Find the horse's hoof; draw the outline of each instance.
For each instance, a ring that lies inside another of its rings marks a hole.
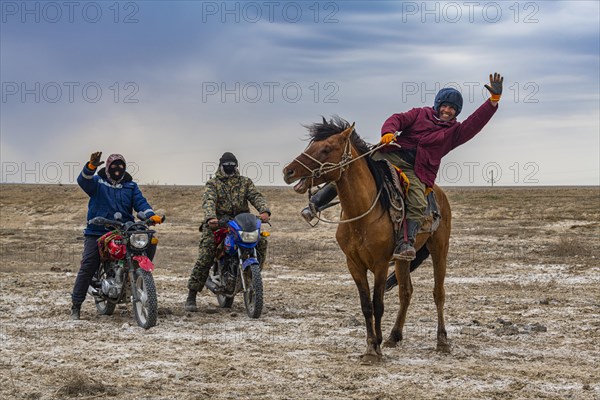
[[[436,351],[442,353],[447,354],[451,353],[451,346],[449,342],[447,341],[438,341],[436,348]]]
[[[394,341],[395,340],[388,339],[383,343],[383,347],[388,348],[393,348],[397,347],[398,342]]]
[[[361,361],[361,365],[372,365],[381,362],[382,356],[378,354],[364,354],[360,356]]]

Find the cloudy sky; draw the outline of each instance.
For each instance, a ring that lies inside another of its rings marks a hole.
[[[444,158],[437,181],[441,185],[488,185],[493,170],[497,185],[600,185],[600,172],[599,1],[454,2],[336,1],[210,2],[206,1],[52,2],[2,1],[0,72],[2,84],[1,123],[1,182],[74,183],[80,168],[94,151],[123,153],[138,183],[202,185],[214,171],[219,157],[225,150],[237,154],[243,172],[261,185],[282,185],[281,169],[306,147],[304,124],[335,114],[355,123],[358,133],[373,144],[379,139],[381,125],[391,114],[431,105],[437,90],[447,85],[461,89],[465,102],[459,121],[470,114],[487,98],[484,86],[490,72],[498,71],[506,77],[499,111],[479,135]]]

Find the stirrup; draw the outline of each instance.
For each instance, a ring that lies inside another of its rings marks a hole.
[[[310,224],[313,219],[315,218],[317,213],[315,207],[311,202],[308,207],[304,208],[301,212],[301,216],[306,220],[306,222]]]
[[[413,261],[416,257],[416,255],[405,255],[401,253],[399,254],[394,254],[392,257],[393,260],[404,261]]]

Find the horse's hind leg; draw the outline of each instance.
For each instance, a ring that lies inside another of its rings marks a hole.
[[[410,265],[408,261],[396,261],[395,266],[395,270],[398,283],[399,296],[400,306],[394,327],[393,327],[389,337],[384,344],[385,347],[395,347],[398,342],[402,340],[402,333],[406,318],[408,307],[410,303],[413,291],[412,281],[410,275]]]
[[[445,352],[449,351],[450,349],[445,326],[444,315],[445,293],[444,284],[447,265],[448,244],[447,240],[444,244],[436,246],[430,246],[429,248],[431,253],[434,270],[434,286],[433,295],[437,310],[438,321],[437,328],[437,350]]]

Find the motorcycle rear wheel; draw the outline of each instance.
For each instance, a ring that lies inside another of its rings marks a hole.
[[[262,312],[263,302],[263,287],[260,267],[257,263],[250,266],[250,271],[246,270],[244,274],[246,281],[246,290],[244,293],[244,299],[247,315],[251,318],[259,318]]]
[[[111,315],[113,314],[116,307],[116,303],[109,302],[108,300],[100,298],[101,297],[94,297],[96,304],[97,313],[100,315]]]
[[[108,300],[100,296],[94,296],[95,306],[99,315],[112,315],[114,312],[116,307],[116,303],[108,301]],[[102,278],[103,273],[99,272],[104,268],[100,268],[96,273],[95,278],[99,283]]]
[[[136,293],[133,297],[133,305],[135,318],[139,326],[145,329],[148,329],[156,325],[158,312],[157,297],[155,284],[151,273],[142,269],[138,269],[135,274],[135,287]]]

